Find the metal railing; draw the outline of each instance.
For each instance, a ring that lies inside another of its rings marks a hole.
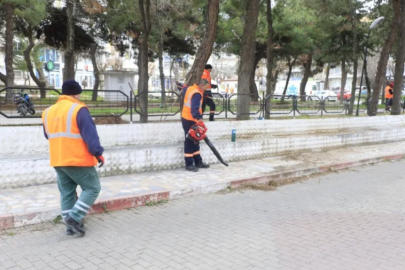
[[[239,94],[223,95],[219,93],[213,93],[213,101],[216,106],[216,118],[232,119],[240,115],[248,115],[252,117],[262,116],[266,113],[272,116],[285,116],[312,115],[316,116],[333,115],[348,115],[350,100],[338,100],[336,96],[293,96],[271,95],[264,97],[263,93],[256,99],[249,94]],[[145,98],[146,93],[133,94],[127,95],[121,91],[115,90],[98,90],[97,94],[93,96],[93,90],[84,89],[81,95],[81,101],[85,103],[93,117],[112,117],[129,115],[131,121],[138,121],[139,116],[158,117],[164,120],[168,119],[177,120],[181,113],[182,107],[182,99],[178,92],[169,91],[164,94],[160,92],[149,92]],[[43,111],[50,106],[56,103],[61,94],[60,90],[49,88],[41,89],[30,87],[12,87],[0,89],[0,115],[9,118],[40,118]],[[360,97],[359,111],[363,113],[367,111],[369,103],[365,97]],[[24,100],[16,101],[15,98],[24,97],[24,93],[28,95],[29,99],[26,103],[25,111],[20,110]],[[378,113],[387,113],[385,105],[379,102]],[[244,105],[246,112],[238,112]],[[402,112],[405,112],[405,105],[402,101]],[[204,116],[209,114],[208,104]]]
[[[48,88],[42,89],[30,87],[7,87],[0,90],[0,114],[7,118],[41,118],[42,112],[52,105],[56,103],[59,98],[62,94],[59,90]],[[129,97],[123,92],[116,90],[98,90],[97,95],[93,96],[93,90],[84,89],[79,100],[85,104],[93,117],[108,117],[121,116],[125,114],[129,111]]]

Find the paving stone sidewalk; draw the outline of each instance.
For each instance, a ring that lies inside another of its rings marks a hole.
[[[405,187],[403,172],[405,160],[401,160],[316,176],[295,184],[282,186],[271,192],[244,190],[224,194],[209,194],[177,200],[151,207],[141,207],[95,215],[86,218],[86,237],[65,236],[63,225],[49,222],[7,230],[0,231],[0,270],[66,270],[77,269],[100,270],[244,270],[248,269],[275,270],[405,270],[405,253],[403,249],[405,238],[405,216],[403,191]]]
[[[333,169],[344,169],[354,166],[377,162],[389,159],[402,159],[405,154],[405,142],[397,142],[393,144],[384,144],[353,147],[330,151],[310,152],[288,156],[284,156],[234,162],[228,167],[218,164],[212,165],[210,169],[201,170],[197,173],[188,172],[182,169],[151,172],[101,178],[102,190],[96,204],[93,208],[93,213],[129,208],[146,204],[151,201],[171,200],[201,194],[215,192],[231,186],[238,186],[244,183],[265,182],[271,180],[277,180],[308,175],[319,172],[324,172]],[[52,220],[60,214],[59,205],[59,194],[56,184],[48,184],[14,189],[0,190],[0,229],[10,228]],[[107,160],[105,166],[109,166]]]

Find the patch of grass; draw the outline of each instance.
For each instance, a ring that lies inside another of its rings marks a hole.
[[[147,206],[153,206],[162,204],[167,203],[168,203],[168,200],[158,200],[160,201],[155,202],[157,201],[149,201],[144,204]]]
[[[58,224],[56,223],[61,223],[62,221],[62,217],[63,216],[59,215],[55,217],[53,221],[53,223]]]
[[[102,206],[106,214],[107,212],[108,214],[107,206],[104,202],[104,204]]]
[[[6,235],[12,237],[16,235],[16,233],[14,232],[8,232],[7,230]]]
[[[228,187],[224,189],[217,192],[215,193],[222,194],[231,193],[236,191],[239,189],[236,189],[230,186],[228,186]]]

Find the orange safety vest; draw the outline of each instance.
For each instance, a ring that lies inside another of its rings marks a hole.
[[[392,94],[388,91],[393,89],[389,86],[388,85],[385,89],[385,97],[386,99],[390,99],[393,98],[393,94]]]
[[[86,105],[70,96],[63,95],[58,99],[57,103],[46,109],[42,114],[42,119],[46,133],[48,137],[50,152],[50,165],[54,167],[65,166],[91,167],[96,165],[97,161],[95,157],[91,155],[86,144],[82,138],[77,123],[77,117],[78,111]]]
[[[211,89],[211,80],[210,71],[209,71],[205,69],[201,78],[202,79],[204,79],[208,81],[209,82],[209,86],[208,89]]]
[[[194,85],[188,88],[184,96],[184,99],[182,113],[182,118],[183,118],[190,121],[198,122],[198,120],[194,118],[193,117],[191,111],[191,103],[192,97],[196,94],[197,94],[201,95],[201,98],[199,110],[200,114],[202,114],[202,104],[203,100],[202,96],[203,91],[195,84]]]

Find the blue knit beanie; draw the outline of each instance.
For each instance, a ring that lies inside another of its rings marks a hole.
[[[78,82],[74,81],[76,80],[69,79],[64,82],[62,86],[62,95],[79,95],[81,92],[82,94],[82,89]]]

